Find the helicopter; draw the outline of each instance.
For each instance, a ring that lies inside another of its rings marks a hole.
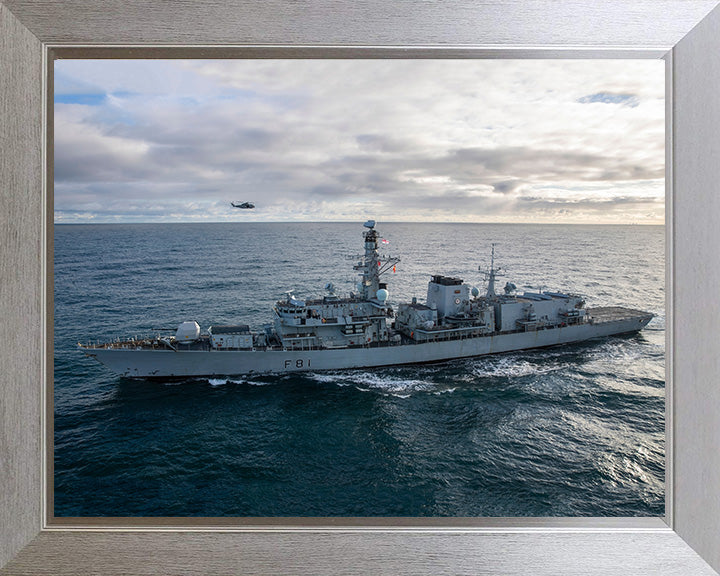
[[[243,202],[241,203],[231,202],[231,205],[236,208],[245,209],[253,209],[255,208],[255,204],[251,202]]]

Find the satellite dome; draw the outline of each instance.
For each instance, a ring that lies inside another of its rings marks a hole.
[[[383,302],[388,299],[389,293],[386,289],[383,288],[378,290],[376,294],[377,300],[381,301],[379,302]]]
[[[480,293],[478,288],[477,287],[473,287],[471,290],[471,292],[472,296],[477,297],[479,294]]]

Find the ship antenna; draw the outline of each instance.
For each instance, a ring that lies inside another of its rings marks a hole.
[[[368,229],[364,234],[365,244],[365,254],[360,257],[360,261],[353,268],[360,271],[362,278],[361,298],[364,300],[370,300],[375,298],[380,286],[379,277],[400,262],[400,258],[383,256],[378,253],[378,243],[379,237],[375,227],[375,220],[368,220],[363,226]]]
[[[496,243],[491,243],[491,262],[489,270],[484,270],[480,267],[477,268],[483,272],[485,277],[484,280],[488,282],[488,286],[486,296],[490,298],[496,296],[495,289],[495,281],[498,276],[502,276],[502,268],[495,268],[494,263],[494,256]]]

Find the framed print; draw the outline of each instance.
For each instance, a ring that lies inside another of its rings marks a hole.
[[[2,427],[0,480],[5,488],[0,496],[1,573],[177,572],[394,573],[522,573],[531,562],[536,573],[641,574],[713,574],[720,564],[717,544],[720,479],[720,457],[713,448],[718,428],[716,377],[717,339],[711,336],[717,303],[706,297],[717,284],[718,271],[711,263],[718,234],[712,215],[718,207],[713,185],[720,167],[711,160],[716,126],[720,124],[720,109],[714,96],[720,86],[720,72],[716,59],[720,15],[714,2],[617,3],[601,9],[584,2],[562,7],[549,3],[462,3],[445,13],[440,5],[408,3],[399,8],[402,18],[382,5],[334,4],[332,12],[313,2],[300,13],[295,6],[214,3],[173,9],[161,3],[90,6],[80,1],[37,9],[33,2],[7,1],[0,4],[2,77],[13,79],[0,87],[3,105],[2,222],[2,312],[11,334],[3,353]],[[422,526],[406,518],[384,523],[322,521],[305,525],[259,520],[252,525],[201,526],[182,519],[162,525],[144,519],[105,525],[54,526],[48,509],[45,435],[54,418],[46,409],[46,380],[52,372],[52,266],[47,257],[52,218],[52,165],[47,152],[54,133],[45,115],[53,90],[47,71],[56,56],[116,57],[124,49],[135,58],[153,53],[158,57],[205,57],[227,44],[234,56],[262,58],[404,57],[412,56],[451,58],[487,55],[533,57],[666,57],[667,86],[667,246],[668,364],[667,508],[664,519],[488,520],[484,524],[468,519],[452,524],[436,519]],[[538,30],[538,17],[558,27]],[[365,21],[364,33],[349,23]]]

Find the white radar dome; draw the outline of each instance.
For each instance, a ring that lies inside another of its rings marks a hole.
[[[479,294],[479,290],[477,287],[473,287],[471,290],[471,292],[472,296],[477,297]]]
[[[383,302],[388,299],[389,293],[387,290],[383,288],[384,289],[379,289],[376,294],[377,299],[382,302]]]

